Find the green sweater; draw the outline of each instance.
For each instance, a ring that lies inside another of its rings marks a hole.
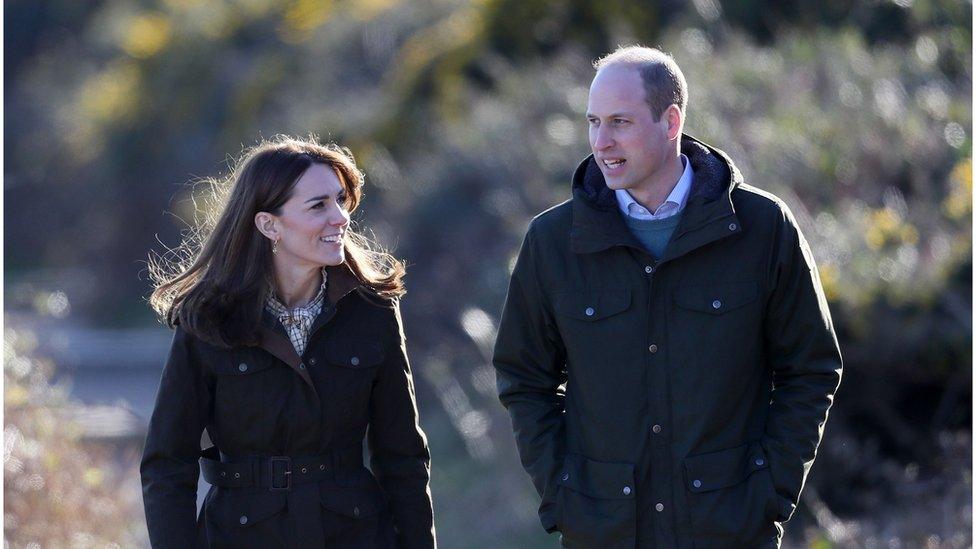
[[[652,256],[656,259],[661,258],[671,237],[681,218],[681,213],[661,219],[649,220],[643,220],[624,215],[624,221],[631,232]]]

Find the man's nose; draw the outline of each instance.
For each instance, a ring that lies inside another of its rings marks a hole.
[[[613,145],[613,140],[609,130],[602,126],[595,129],[596,134],[594,144],[594,148],[598,150],[603,150]]]

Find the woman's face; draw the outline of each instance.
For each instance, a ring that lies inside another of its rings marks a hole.
[[[338,265],[344,262],[343,238],[351,217],[345,207],[346,191],[334,169],[325,164],[314,163],[310,166],[297,181],[291,197],[282,207],[280,213],[276,218],[278,237],[276,264],[285,267],[316,267]]]

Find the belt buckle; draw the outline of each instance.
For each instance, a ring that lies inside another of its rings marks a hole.
[[[291,487],[291,458],[286,456],[274,456],[269,458],[269,491],[289,491]],[[283,485],[276,484],[276,463],[283,464],[284,471],[282,475],[284,481]]]

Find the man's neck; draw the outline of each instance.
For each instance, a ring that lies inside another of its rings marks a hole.
[[[641,185],[628,191],[635,201],[653,213],[664,203],[682,176],[684,168],[679,155],[676,151],[673,157],[669,155],[666,165],[656,172]]]
[[[290,309],[306,304],[312,300],[318,292],[322,282],[321,277],[321,268],[314,266],[310,267],[284,266],[275,261],[275,278],[277,289],[277,297],[281,303]]]

